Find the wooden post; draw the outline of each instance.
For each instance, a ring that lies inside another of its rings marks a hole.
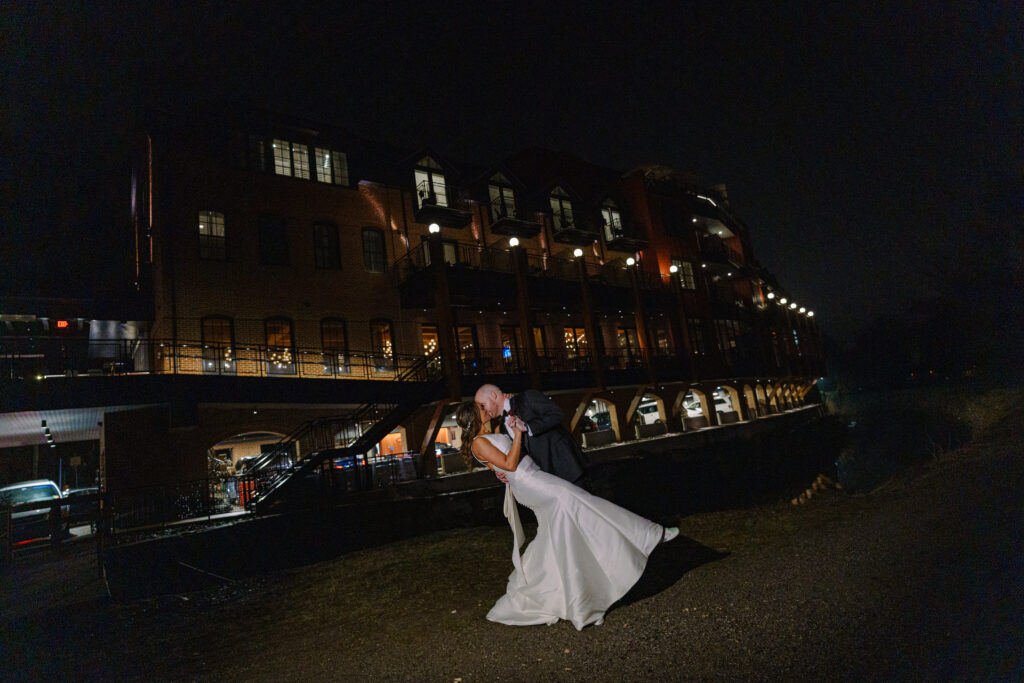
[[[584,327],[588,340],[588,352],[593,372],[595,386],[600,390],[605,389],[604,374],[597,345],[597,337],[591,290],[586,268],[585,257],[579,256],[576,261],[580,283],[584,321]]]
[[[525,249],[519,246],[514,246],[511,250],[516,284],[517,300],[517,306],[521,336],[525,349],[526,363],[530,387],[538,390],[542,387],[537,359],[537,350],[533,335],[533,317],[529,294],[527,275],[527,255]]]
[[[629,266],[630,276],[634,307],[634,315],[637,331],[638,341],[646,370],[648,382],[652,384],[656,383],[651,357],[651,349],[649,333],[646,315],[642,300],[637,272],[638,265]]]
[[[454,333],[454,325],[447,269],[443,253],[443,245],[439,233],[432,233],[427,240],[432,269],[434,276],[434,301],[437,318],[440,355],[448,384],[449,396],[454,402],[461,398],[462,388],[462,373],[459,361]]]

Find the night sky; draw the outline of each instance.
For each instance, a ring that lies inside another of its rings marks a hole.
[[[751,227],[756,257],[800,303],[815,309],[825,330],[841,338],[880,314],[890,313],[944,285],[951,266],[965,251],[1008,250],[1004,229],[1024,214],[1024,14],[1019,3],[841,3],[548,3],[330,3],[293,1],[253,3],[3,3],[4,84],[11,155],[6,165],[3,264],[20,264],[3,283],[15,291],[75,282],[98,289],[115,223],[92,199],[111,183],[127,183],[123,145],[131,106],[139,102],[192,102],[198,108],[239,101],[344,127],[369,138],[411,147],[431,146],[454,159],[488,164],[531,144],[559,149],[626,171],[641,163],[661,162],[727,186],[733,207]]]

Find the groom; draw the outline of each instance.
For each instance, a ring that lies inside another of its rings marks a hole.
[[[502,416],[501,433],[509,434],[506,419],[510,414],[520,418],[528,428],[523,435],[523,446],[525,451],[543,471],[553,474],[577,485],[582,483],[587,460],[570,433],[562,424],[564,413],[553,401],[538,391],[532,389],[515,395],[503,394],[499,387],[492,384],[485,384],[478,389],[474,399],[488,421]]]

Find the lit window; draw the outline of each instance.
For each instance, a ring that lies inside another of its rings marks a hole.
[[[265,324],[266,340],[266,370],[268,375],[278,375],[295,374],[296,369],[292,337],[292,321],[282,318],[267,319]]]
[[[295,143],[292,144],[292,157],[294,176],[305,179],[310,179],[310,174],[308,149],[306,145]]]
[[[347,157],[344,153],[324,148],[315,147],[316,180],[324,183],[340,185],[348,185]]]
[[[425,204],[448,207],[445,179],[440,166],[432,157],[425,157],[418,162],[414,171],[414,179],[419,207]]]
[[[374,369],[381,371],[388,371],[394,368],[394,351],[391,323],[384,319],[372,320],[370,324],[371,338],[371,344]]]
[[[491,220],[493,222],[505,217],[515,217],[515,206],[514,191],[509,181],[502,174],[498,174],[492,177],[489,187],[489,192],[491,211]]]
[[[604,204],[601,209],[604,226],[605,241],[609,242],[617,238],[622,236],[622,221],[620,213],[614,202],[609,201]]]
[[[588,346],[588,341],[586,335],[585,328],[566,327],[564,330],[564,339],[568,357],[573,358],[586,355]]]
[[[198,224],[200,258],[210,260],[226,260],[226,239],[224,214],[214,211],[199,211]]]
[[[556,187],[552,192],[549,198],[552,213],[553,227],[555,231],[558,231],[572,228],[574,224],[573,217],[573,209],[567,193],[560,187]]]
[[[437,326],[432,324],[422,324],[421,334],[423,350],[425,355],[433,355],[438,349],[439,339]]]
[[[692,290],[696,290],[696,282],[693,267],[691,262],[678,259],[672,257],[671,264],[677,267],[677,273],[679,277],[682,288]]]
[[[274,139],[272,143],[275,166],[275,173],[279,175],[292,176],[291,151],[291,144],[287,141],[278,139]]]

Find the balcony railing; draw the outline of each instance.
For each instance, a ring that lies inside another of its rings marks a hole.
[[[255,344],[208,344],[192,340],[146,339],[107,341],[0,337],[0,359],[3,363],[3,377],[9,379],[30,379],[58,375],[189,374],[221,375],[249,377],[288,377],[340,379],[393,379],[407,371],[424,358],[423,354],[392,354],[376,351],[271,346]]]

